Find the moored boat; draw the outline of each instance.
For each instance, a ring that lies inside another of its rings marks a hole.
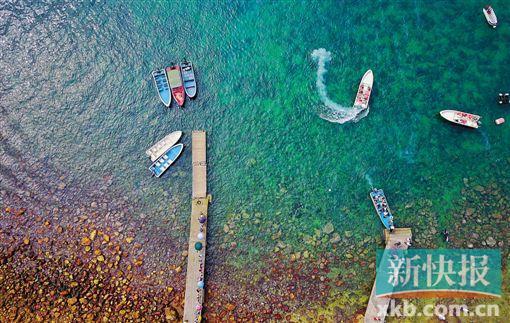
[[[169,148],[173,146],[178,142],[182,135],[182,131],[174,131],[166,136],[148,149],[147,151],[146,149],[146,155],[150,157],[151,161],[153,161],[153,162],[165,153]]]
[[[184,61],[180,64],[182,79],[184,84],[184,88],[187,96],[191,99],[195,97],[197,92],[197,88],[194,71],[192,63],[188,61]]]
[[[393,216],[388,205],[388,203],[384,193],[382,189],[374,189],[370,193],[370,197],[372,201],[378,215],[385,228],[391,231],[395,229],[393,222]]]
[[[163,69],[153,70],[152,75],[160,100],[164,103],[165,107],[169,107],[171,103],[171,99],[170,88],[166,75],[165,71]]]
[[[353,107],[361,108],[362,110],[367,109],[372,89],[374,77],[373,76],[372,70],[368,70],[363,76],[361,80],[359,85],[357,94],[354,103]]]
[[[173,97],[179,106],[183,106],[185,99],[185,93],[181,75],[180,66],[178,65],[174,65],[166,68],[166,72],[171,91]]]
[[[494,28],[496,28],[496,27],[498,23],[497,17],[493,9],[489,4],[482,9],[485,17],[488,24]]]
[[[453,110],[443,110],[439,112],[443,118],[453,123],[472,128],[478,128],[480,124],[480,116],[464,112]]]
[[[177,144],[169,149],[154,162],[149,168],[149,169],[154,176],[159,177],[171,166],[180,155],[184,147],[183,144]]]

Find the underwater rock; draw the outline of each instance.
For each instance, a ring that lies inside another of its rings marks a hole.
[[[475,210],[472,208],[467,208],[465,212],[466,217],[467,216],[470,216],[474,214]]]
[[[330,243],[334,244],[338,243],[341,239],[341,236],[337,233],[335,232],[330,240]]]
[[[488,237],[486,240],[486,244],[491,247],[494,247],[496,245],[497,241],[492,237]]]
[[[330,233],[334,232],[334,227],[332,223],[330,222],[329,222],[324,226],[323,231],[326,234],[332,234]]]

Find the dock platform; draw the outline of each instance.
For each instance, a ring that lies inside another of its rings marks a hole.
[[[376,297],[376,283],[375,280],[368,303],[364,318],[364,323],[377,323],[384,322],[386,314],[391,298],[389,297]],[[385,249],[394,249],[396,244],[399,245],[399,249],[404,250],[408,248],[407,242],[412,238],[412,230],[409,228],[395,228],[393,232],[385,229],[384,234],[386,245]]]
[[[206,151],[206,135],[205,131],[193,131],[192,136],[192,205],[190,229],[186,278],[185,301],[184,305],[183,322],[201,322],[202,307],[203,303],[205,283],[204,281],[205,265],[206,241],[208,206],[211,200],[211,196],[207,194],[207,174]]]

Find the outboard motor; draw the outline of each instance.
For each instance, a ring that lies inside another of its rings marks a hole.
[[[499,93],[498,103],[501,105],[504,104],[509,104],[510,100],[510,94],[508,93],[502,94],[504,93]]]

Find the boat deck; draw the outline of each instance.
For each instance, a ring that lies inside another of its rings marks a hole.
[[[187,265],[185,298],[183,318],[183,322],[200,322],[202,307],[204,296],[204,283],[206,240],[207,219],[208,205],[211,199],[210,195],[207,195],[206,160],[206,133],[203,131],[194,131],[192,134],[192,172],[193,182],[192,205]],[[196,247],[200,242],[199,248]]]
[[[364,323],[377,323],[384,322],[387,308],[388,308],[391,298],[387,297],[377,297],[375,294],[376,285],[375,280],[368,303],[364,318]],[[408,248],[408,246],[406,243],[412,236],[412,230],[409,228],[395,228],[393,233],[386,229],[385,228],[384,233],[386,244],[386,249],[390,249],[394,248],[395,243],[401,242],[400,243],[399,249],[404,250]],[[383,311],[384,315],[378,316],[380,307]]]

